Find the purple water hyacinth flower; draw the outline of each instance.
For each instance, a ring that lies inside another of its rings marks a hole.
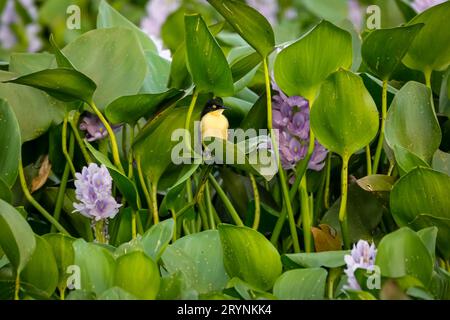
[[[355,271],[358,269],[362,269],[370,271],[374,271],[375,262],[377,251],[373,242],[370,246],[367,241],[363,240],[359,240],[357,244],[353,246],[353,249],[351,250],[351,254],[344,257],[347,266],[348,267],[344,270],[348,278],[348,283],[343,289],[361,290],[361,287],[357,280],[355,276]]]
[[[281,161],[284,169],[293,169],[298,162],[306,157],[309,145],[310,129],[310,110],[308,101],[302,97],[297,96],[287,97],[274,83],[274,90],[278,92],[273,98],[273,128],[278,130],[279,148]],[[309,169],[317,171],[322,170],[325,164],[324,161],[328,153],[326,149],[315,140],[315,148],[308,166]]]
[[[79,126],[80,130],[86,131],[86,139],[90,142],[103,139],[109,135],[104,125],[101,121],[96,115],[92,114],[88,114],[83,117]],[[120,128],[120,125],[114,125],[111,129],[116,130]]]
[[[418,13],[420,13],[427,10],[428,9],[439,4],[446,2],[448,0],[414,0],[411,4],[412,8]]]
[[[112,179],[107,169],[104,165],[99,166],[92,162],[88,167],[83,167],[82,172],[76,174],[75,186],[76,188],[76,198],[81,202],[73,204],[75,209],[74,212],[78,212],[87,217],[97,221],[112,218],[117,214],[121,205],[117,203],[112,194]]]
[[[352,23],[357,31],[361,31],[363,24],[363,9],[362,9],[360,4],[359,4],[358,0],[349,0],[348,3],[348,18]]]

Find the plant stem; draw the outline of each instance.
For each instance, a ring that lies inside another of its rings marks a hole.
[[[198,206],[200,214],[201,221],[203,228],[203,230],[207,230],[209,229],[208,220],[205,208],[203,203],[203,199],[202,199],[198,202]]]
[[[119,151],[117,141],[114,132],[109,123],[97,107],[93,101],[92,100],[89,104],[97,116],[103,124],[105,127],[109,135],[111,145],[111,149],[113,157],[114,163],[121,173],[123,174],[125,173],[120,160]]]
[[[331,159],[332,155],[331,151],[330,151],[327,156],[326,169],[326,179],[325,186],[324,199],[324,203],[325,209],[329,209],[330,205],[329,203],[330,199],[330,193],[331,173]]]
[[[383,147],[384,140],[385,134],[385,125],[387,113],[387,88],[388,84],[387,80],[383,80],[382,91],[382,112],[381,127],[376,152],[374,158],[373,165],[372,174],[377,174],[378,172],[379,164]]]
[[[175,214],[176,217],[179,218],[188,210],[194,206],[195,204],[196,203],[192,201],[187,204],[177,212]]]
[[[212,206],[210,190],[208,181],[207,183],[206,181],[205,188],[205,198],[207,209],[208,219],[209,223],[209,227],[214,230],[215,229],[216,229],[214,218],[214,215]]]
[[[128,153],[128,177],[129,179],[133,179],[133,154],[132,149],[131,149],[134,142],[135,129],[134,125],[131,125],[130,128],[130,149]]]
[[[136,160],[137,164],[137,168],[139,180],[143,192],[146,200],[148,209],[151,210],[152,206],[151,201],[152,203],[151,199],[144,176],[142,170],[140,158],[138,157]],[[151,221],[150,216],[149,217],[149,222]],[[150,224],[148,223],[147,223],[148,226]]]
[[[191,139],[188,133],[190,132],[190,125],[192,116],[198,97],[198,93],[196,89],[194,89],[194,90],[191,102],[188,111],[186,118],[185,125],[184,130],[185,128],[185,141],[187,144],[188,149],[191,154],[192,148],[191,143]]]
[[[299,190],[301,201],[300,205],[301,207],[301,216],[303,227],[303,232],[305,248],[305,252],[309,253],[313,251],[312,244],[312,234],[311,230],[312,224],[312,217],[309,202],[310,201],[307,190],[306,177],[305,175],[302,180],[300,185]]]
[[[69,115],[69,122],[78,145],[87,164],[91,163],[93,162],[91,157],[86,147],[84,142],[79,133],[79,131],[77,125],[79,117],[79,113],[75,112],[74,114]]]
[[[136,239],[137,233],[137,221],[136,216],[137,214],[135,210],[133,210],[132,213],[132,221],[131,225],[132,237],[133,240]]]
[[[53,214],[54,219],[58,221],[59,221],[60,214],[63,206],[66,189],[70,172],[70,166],[69,162],[66,162],[60,185],[58,192],[55,206]],[[73,155],[74,149],[74,138],[73,134],[71,134],[69,140],[69,152],[70,159]],[[51,232],[55,232],[56,228],[53,224],[51,227]]]
[[[68,116],[64,117],[62,129],[62,150],[68,164],[73,177],[75,177],[76,170],[72,161],[72,158],[67,149],[67,125],[68,121],[67,117]]]
[[[341,226],[341,230],[344,242],[345,249],[350,249],[350,245],[351,245],[349,237],[348,229],[347,216],[346,212],[347,208],[348,183],[348,164],[349,158],[346,154],[342,158],[341,186],[341,200],[339,212],[339,221]]]
[[[260,221],[261,210],[260,209],[260,198],[258,188],[254,175],[250,173],[249,176],[251,183],[253,191],[254,196],[255,208],[254,217],[253,228],[254,230],[258,230],[259,225]]]
[[[159,221],[158,203],[157,200],[157,185],[158,185],[157,181],[156,181],[151,184],[152,208],[153,218],[154,225],[155,225],[160,222]]]
[[[128,159],[127,152],[127,126],[125,123],[122,128],[122,151],[123,157],[124,159]],[[131,146],[131,143],[130,144]]]
[[[366,149],[366,156],[367,170],[367,174],[368,176],[372,175],[372,167],[371,154],[370,145],[367,145],[365,149]]]
[[[108,244],[108,241],[104,233],[105,222],[104,220],[100,220],[96,222],[95,223],[94,228],[95,238],[98,243],[103,244]]]
[[[19,296],[20,286],[20,274],[17,270],[17,273],[15,281],[15,287],[14,296],[14,300],[20,300]]]
[[[212,184],[216,191],[218,195],[221,199],[228,211],[236,225],[240,226],[244,226],[244,225],[240,217],[233,206],[231,202],[226,195],[224,191],[216,180],[212,174],[209,174],[209,180]]]
[[[299,243],[294,215],[292,208],[291,199],[289,192],[285,174],[284,170],[281,163],[279,153],[278,144],[274,136],[272,128],[272,100],[270,78],[268,66],[268,61],[267,57],[264,61],[264,70],[266,90],[267,104],[267,113],[268,123],[267,123],[269,131],[271,134],[272,145],[275,152],[276,159],[278,166],[280,182],[284,201],[288,217],[291,235],[295,253],[300,252],[300,247]]]
[[[27,184],[24,173],[22,162],[21,158],[19,161],[19,177],[21,186],[25,196],[28,201],[53,225],[54,225],[57,230],[62,233],[68,235],[70,235],[68,231],[48,212],[34,199],[29,190]]]
[[[430,90],[431,88],[431,82],[432,70],[426,70],[424,73],[426,85]]]

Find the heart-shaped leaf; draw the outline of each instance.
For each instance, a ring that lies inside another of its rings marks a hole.
[[[36,247],[29,261],[21,274],[21,279],[26,282],[45,292],[50,296],[55,290],[58,284],[59,275],[57,263],[51,247],[47,241],[43,238],[35,235],[36,241]]]
[[[394,151],[395,159],[398,165],[400,174],[403,175],[418,167],[430,167],[422,158],[410,151],[398,145],[394,145]]]
[[[95,82],[97,86],[93,100],[102,111],[107,105],[121,96],[137,94],[142,86],[144,79],[147,74],[147,63],[141,46],[135,34],[126,28],[109,28],[89,31],[67,45],[62,51],[69,60],[71,61],[75,68],[87,76]]]
[[[231,71],[225,56],[217,42],[211,34],[206,24],[200,15],[185,15],[186,41],[186,52],[189,69],[196,87],[199,92],[212,92],[217,96],[228,96],[232,95],[234,91],[233,82]]]
[[[169,274],[181,272],[188,288],[192,288],[199,293],[204,293],[220,291],[224,288],[229,278],[225,272],[222,249],[220,243],[219,234],[217,230],[210,230],[199,233],[193,234],[179,239],[173,244],[167,247],[162,256],[163,265]]]
[[[398,230],[385,236],[378,245],[376,261],[376,265],[380,268],[382,276],[393,278],[398,278],[406,276],[412,276],[419,280],[426,286],[430,282],[433,269],[433,263],[432,258],[425,245],[417,234],[410,229],[405,227]]]
[[[0,154],[3,154],[0,158],[0,178],[8,187],[12,187],[17,178],[21,144],[20,129],[17,120],[13,111],[6,101],[0,98]]]
[[[412,42],[423,26],[423,23],[414,25],[389,29],[380,29],[372,31],[365,39],[362,46],[362,56],[364,61],[371,71],[375,75],[382,80],[389,80],[392,74],[401,62],[403,58],[406,54]]]
[[[432,165],[433,169],[441,172],[445,173],[450,176],[450,154],[437,150],[434,156],[433,155]]]
[[[327,270],[320,268],[309,268],[307,269],[298,269],[287,271],[280,276],[275,283],[273,291],[276,297],[283,300],[319,300],[324,299],[327,275]]]
[[[107,249],[95,244],[86,242],[82,239],[78,239],[73,244],[75,256],[74,264],[80,268],[81,289],[94,292],[98,295],[104,291],[112,287],[114,282],[115,264],[113,256]]]
[[[270,24],[264,16],[254,9],[242,2],[233,0],[207,0],[227,21],[235,30],[238,33],[264,58],[268,56],[274,49],[275,41],[274,33]]]
[[[168,90],[168,85],[170,74],[171,66],[171,62],[160,56],[159,56],[157,52],[149,51],[144,51],[144,53],[148,67],[148,73],[144,80],[143,86],[140,91],[142,93],[147,93],[154,94],[164,92]]]
[[[323,21],[296,42],[289,46],[279,53],[276,59],[274,72],[276,81],[280,88],[287,94],[291,96],[296,95],[302,96],[311,101],[314,100],[322,82],[332,73],[342,68],[348,69],[352,64],[352,42],[351,35],[347,32],[326,21]]]
[[[378,132],[379,122],[378,112],[375,103],[364,85],[362,79],[358,76],[348,71],[341,70],[334,73],[328,77],[321,87],[320,92],[311,110],[311,126],[319,142],[329,150],[338,154],[343,157],[347,157],[369,144]]]
[[[415,82],[408,82],[397,94],[392,103],[387,116],[386,125],[386,140],[391,150],[396,145],[400,146],[415,154],[428,163],[430,163],[433,156],[440,144],[441,140],[441,132],[431,99],[431,91],[422,84]]]
[[[90,102],[96,89],[95,83],[85,75],[73,69],[58,68],[56,69],[49,69],[40,71],[13,79],[5,82],[24,85],[36,88],[44,91],[48,94],[60,100],[69,102],[79,100]]]
[[[400,179],[395,185],[391,193],[390,204],[392,214],[396,222],[401,226],[410,226],[416,230],[435,225],[439,228],[438,239],[438,247],[448,259],[450,255],[450,248],[447,237],[449,228],[450,214],[450,199],[448,196],[448,190],[450,190],[450,176],[427,168],[416,168]]]
[[[158,261],[161,256],[171,240],[175,231],[175,224],[173,219],[168,219],[153,226],[147,231],[146,231],[141,240],[142,245],[144,250],[147,255],[151,257],[154,261]]]
[[[4,201],[0,199],[0,246],[17,273],[21,272],[31,258],[36,247],[35,235],[23,216],[13,207]]]
[[[102,0],[98,8],[97,23],[97,29],[107,28],[120,27],[128,29],[132,31],[136,35],[138,40],[144,50],[158,51],[155,45],[148,35],[146,34],[134,24],[122,15],[116,10],[112,7],[104,0]]]
[[[105,113],[109,121],[115,124],[124,122],[134,126],[141,117],[149,117],[155,114],[164,105],[168,104],[181,97],[182,93],[179,90],[171,89],[165,92],[153,94],[141,94],[129,96],[124,96],[117,99],[107,106],[105,110]]]
[[[237,277],[262,290],[267,290],[271,289],[276,280],[281,273],[282,267],[280,256],[278,252],[271,242],[258,232],[250,228],[221,224],[218,227],[224,254],[224,260],[225,268],[230,278]]]
[[[410,47],[407,54],[403,60],[406,66],[412,69],[419,70],[425,73],[430,72],[434,70],[441,71],[446,69],[450,63],[450,43],[448,40],[450,37],[450,30],[448,27],[446,17],[450,16],[450,2],[444,2],[425,11],[410,21],[408,25],[423,23],[425,25],[415,38]]]
[[[130,293],[140,299],[150,300],[155,299],[160,287],[160,277],[158,268],[155,262],[142,252],[136,251],[120,256],[116,262],[115,277],[114,284],[119,287]]]

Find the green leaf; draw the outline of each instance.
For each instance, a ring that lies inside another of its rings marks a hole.
[[[57,45],[54,39],[53,34],[51,34],[50,37],[49,41],[54,51],[55,59],[56,57],[57,66],[60,68],[75,69],[71,62],[69,60],[61,51]]]
[[[425,85],[415,82],[408,82],[397,94],[392,103],[387,116],[386,125],[386,139],[387,143],[392,150],[396,144],[415,154],[428,163],[430,163],[433,156],[439,147],[441,140],[441,132],[431,99],[431,92]]]
[[[152,94],[140,94],[129,96],[124,96],[117,99],[108,105],[105,110],[105,114],[110,122],[117,124],[124,122],[134,126],[141,117],[151,117],[165,105],[169,104],[183,95],[179,90],[171,89],[165,92]]]
[[[234,82],[236,82],[242,79],[258,67],[262,62],[261,57],[257,52],[253,52],[231,63],[231,70]],[[248,49],[245,46],[244,49]],[[254,77],[254,72],[253,75]]]
[[[86,102],[90,102],[96,89],[95,83],[85,75],[75,70],[62,68],[56,69],[47,69],[6,81],[8,83],[14,83],[33,87],[44,91],[48,94],[60,100],[70,102],[68,101],[81,100]]]
[[[181,272],[188,288],[194,289],[199,293],[204,293],[220,291],[224,288],[229,278],[225,272],[222,249],[220,244],[219,233],[215,229],[194,234],[188,235],[179,239],[173,244],[167,247],[162,256],[163,265],[166,271],[170,274]]]
[[[28,283],[45,292],[50,296],[55,290],[58,284],[58,280],[59,276],[57,263],[51,247],[47,241],[43,238],[35,235],[36,241],[36,247],[29,261],[21,274],[21,279]]]
[[[0,178],[0,199],[1,199],[9,203],[11,203],[12,199],[12,192],[7,184],[2,180],[4,179]]]
[[[66,111],[63,103],[49,96],[45,92],[29,87],[8,83],[0,83],[0,97],[6,100],[14,112],[20,127],[22,142],[30,141],[40,136],[47,131],[50,126],[62,122],[64,115]],[[0,81],[5,81],[17,77],[17,74],[0,71]]]
[[[417,155],[402,147],[398,145],[394,145],[394,151],[395,159],[398,165],[399,169],[401,175],[403,175],[418,167],[429,167],[429,165],[421,158]]]
[[[450,154],[437,150],[433,158],[432,162],[432,166],[434,170],[439,171],[445,173],[450,176]]]
[[[161,177],[166,170],[172,163],[172,152],[175,152],[174,156],[181,158],[174,146],[185,146],[184,135],[181,131],[177,131],[182,135],[176,135],[177,129],[183,129],[188,110],[187,105],[189,98],[179,103],[183,106],[172,106],[162,112],[143,128],[136,138],[133,147],[136,159],[140,158],[143,171],[152,183],[156,183]],[[199,120],[205,102],[206,103],[205,99],[199,99],[194,111],[192,118],[192,122]],[[191,128],[191,136],[194,131],[193,125]],[[170,135],[174,134],[173,139]]]
[[[168,90],[168,83],[170,75],[171,66],[171,62],[160,56],[156,53],[152,51],[144,51],[145,56],[149,70],[142,87],[140,91],[142,93],[160,93]]]
[[[320,268],[310,268],[308,269],[298,269],[287,271],[280,276],[275,283],[273,291],[276,297],[283,300],[320,300],[324,298],[327,275],[327,270]]]
[[[168,219],[151,227],[142,237],[141,242],[143,246],[145,253],[155,261],[158,261],[161,256],[171,240],[175,231],[175,224],[173,219]]]
[[[398,230],[385,236],[378,245],[376,263],[380,268],[382,276],[393,278],[398,278],[406,276],[411,276],[416,278],[422,282],[426,287],[430,282],[433,269],[433,263],[432,258],[425,245],[417,234],[410,229],[405,227]]]
[[[158,268],[155,262],[142,252],[135,251],[119,257],[116,262],[115,279],[114,284],[140,299],[150,300],[155,299],[160,287],[160,277]]]
[[[18,75],[24,75],[51,68],[51,65],[54,59],[54,55],[47,53],[12,53],[10,59],[9,72],[14,73]]]
[[[112,7],[104,0],[102,0],[99,5],[97,19],[97,29],[119,27],[125,28],[131,30],[136,35],[139,42],[144,50],[158,51],[155,45],[148,35],[146,34],[134,24],[122,15],[116,10]]]
[[[362,56],[366,64],[371,71],[373,73],[382,80],[389,80],[396,68],[400,65],[403,58],[406,54],[412,42],[424,25],[421,24],[414,25],[389,29],[380,29],[372,31],[365,39],[362,46]]]
[[[196,87],[199,92],[211,92],[218,96],[230,96],[234,93],[233,81],[231,71],[225,56],[217,42],[211,34],[206,24],[200,15],[185,15],[186,41],[186,52],[189,69]]]
[[[65,289],[67,285],[67,280],[70,275],[67,271],[68,271],[68,267],[74,264],[74,254],[73,243],[75,239],[69,236],[62,234],[57,234],[51,233],[43,236],[51,248],[55,258],[59,274],[58,287],[60,291]]]
[[[383,175],[370,175],[357,180],[357,183],[363,190],[371,192],[390,192],[395,182],[395,178],[391,176]]]
[[[425,25],[416,37],[410,47],[408,52],[403,61],[406,66],[412,69],[419,70],[426,73],[433,70],[442,71],[446,69],[450,63],[450,43],[448,40],[450,37],[450,29],[446,17],[450,16],[450,2],[444,2],[425,11],[410,21],[408,25],[423,23]]]
[[[429,252],[433,260],[433,262],[435,261],[436,243],[437,239],[438,229],[437,227],[429,227],[418,231],[417,234],[425,245]]]
[[[94,292],[98,295],[104,291],[112,287],[114,282],[115,264],[113,256],[107,249],[95,244],[86,242],[82,239],[78,239],[73,244],[75,256],[75,264],[80,268],[81,284],[81,289]]]
[[[242,2],[233,0],[207,0],[227,21],[235,30],[238,33],[265,59],[274,49],[275,43],[274,33],[270,24],[264,16],[254,9]]]
[[[16,181],[21,150],[21,145],[20,128],[14,113],[8,103],[4,100],[0,98],[0,154],[3,154],[0,158],[0,178],[8,187],[12,187]]]
[[[221,224],[218,228],[223,249],[224,255],[224,265],[230,278],[237,277],[262,290],[267,290],[271,289],[274,283],[282,271],[282,266],[280,256],[276,248],[260,233],[250,228]]]
[[[13,207],[4,201],[0,199],[0,246],[17,273],[21,272],[31,258],[36,247],[36,243],[35,236],[31,228],[19,212]]]
[[[439,250],[443,253],[446,258],[450,257],[450,248],[447,237],[450,233],[450,210],[450,199],[448,196],[448,190],[450,190],[450,177],[445,174],[425,168],[416,168],[400,179],[396,184],[391,192],[390,205],[392,214],[396,222],[401,226],[409,226],[417,230],[436,225],[439,229],[437,242]]]
[[[283,91],[290,96],[297,95],[302,96],[311,101],[314,100],[322,82],[332,73],[342,68],[348,69],[352,64],[352,44],[351,35],[347,32],[326,21],[323,21],[297,41],[280,52],[276,58],[274,70],[276,82]]]
[[[311,126],[319,142],[329,150],[338,154],[343,157],[347,157],[369,144],[378,132],[379,122],[378,112],[375,103],[367,90],[364,86],[362,79],[358,76],[348,71],[340,70],[329,76],[322,86],[318,97],[311,109]]]
[[[147,63],[142,49],[134,33],[131,33],[129,29],[123,28],[109,28],[89,31],[67,45],[62,51],[73,64],[77,70],[86,75],[96,83],[97,87],[94,96],[94,101],[102,111],[109,103],[122,96],[137,94],[142,86],[144,80],[147,73]]]
[[[97,161],[106,166],[111,176],[117,187],[121,193],[132,207],[135,211],[139,208],[138,201],[139,201],[137,188],[133,181],[129,179],[126,175],[122,174],[111,162],[106,156],[97,150],[88,142],[84,141],[88,149],[93,155]]]
[[[286,267],[293,268],[318,268],[322,267],[331,268],[337,268],[345,265],[344,257],[351,252],[349,251],[330,251],[326,252],[304,253],[286,254],[282,256],[283,263]]]
[[[186,46],[184,41],[175,51],[172,57],[172,62],[170,68],[170,72],[168,84],[170,88],[182,89],[186,89],[190,87],[192,83],[192,78],[189,72],[187,67],[186,52]]]

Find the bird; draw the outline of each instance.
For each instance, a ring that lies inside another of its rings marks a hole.
[[[227,108],[223,104],[223,100],[219,98],[215,98],[207,101],[201,115],[201,120],[200,124],[201,128],[202,142],[207,138],[218,138],[224,140],[228,140],[228,133],[229,123],[227,117],[223,113]]]

